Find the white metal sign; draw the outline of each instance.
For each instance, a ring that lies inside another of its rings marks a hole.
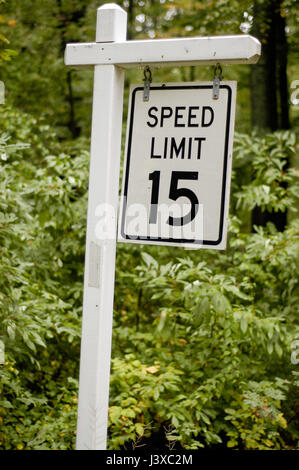
[[[143,101],[143,86],[135,85],[131,88],[127,132],[126,151],[118,232],[118,240],[124,242],[179,246],[199,248],[225,249],[231,173],[233,133],[234,129],[236,94],[236,82],[221,82],[218,100],[213,99],[213,82],[151,84],[149,101]]]

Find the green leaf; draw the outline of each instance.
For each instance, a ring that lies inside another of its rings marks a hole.
[[[273,344],[272,342],[268,342],[267,345],[267,350],[270,356],[273,352]]]
[[[13,327],[10,325],[8,325],[7,328],[7,332],[10,339],[14,341],[15,339],[15,327]]]
[[[157,269],[159,266],[158,262],[151,256],[147,253],[146,252],[142,252],[142,257],[144,261],[148,267],[153,267]]]
[[[112,423],[116,423],[118,419],[119,419],[122,414],[122,408],[118,406],[111,406],[109,409],[109,417]]]
[[[247,330],[248,324],[247,317],[244,313],[241,317],[240,325],[241,331],[245,334]]]
[[[179,426],[179,422],[176,416],[172,416],[171,420],[172,424],[175,428],[178,428]]]
[[[275,350],[278,356],[281,358],[283,354],[283,351],[279,343],[277,341],[275,344]]]
[[[141,436],[144,434],[144,425],[141,423],[136,423],[135,428],[138,435]]]

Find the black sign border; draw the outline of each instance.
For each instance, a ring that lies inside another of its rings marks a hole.
[[[129,120],[129,132],[128,136],[125,175],[124,188],[123,194],[124,196],[121,223],[121,236],[125,239],[134,242],[138,241],[151,242],[156,242],[180,244],[197,244],[211,246],[216,246],[221,243],[223,236],[225,202],[227,175],[228,152],[231,114],[232,88],[228,85],[220,85],[220,89],[226,89],[228,93],[226,129],[224,150],[223,169],[222,184],[221,205],[220,214],[219,235],[217,240],[176,239],[172,238],[153,237],[147,236],[146,237],[131,235],[127,235],[124,231],[126,208],[126,202],[128,186],[132,138],[134,117],[135,101],[136,94],[139,90],[143,93],[143,87],[137,87],[132,91],[131,106]],[[213,85],[168,85],[165,84],[160,86],[152,86],[149,90],[161,90],[165,89],[170,90],[193,89],[213,89]]]

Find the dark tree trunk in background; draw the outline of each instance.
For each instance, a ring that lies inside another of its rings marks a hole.
[[[134,38],[134,29],[133,31],[134,25],[134,0],[129,0],[129,2],[127,10],[128,19],[127,34],[127,39],[130,40]]]
[[[73,138],[75,138],[79,136],[81,131],[80,127],[77,124],[75,116],[75,102],[73,93],[72,74],[72,70],[67,70],[66,75],[67,81],[68,93],[66,97],[69,105],[69,114],[68,127],[70,131]]]
[[[256,0],[254,8],[254,20],[252,34],[260,40],[262,44],[262,54],[258,63],[251,68],[251,89],[252,111],[252,125],[258,132],[262,132],[266,130],[271,131],[275,131],[278,127],[278,120],[276,86],[276,45],[274,25],[274,13],[272,5],[272,1],[267,1],[262,4]]]
[[[287,68],[288,46],[286,32],[286,22],[285,18],[278,14],[276,17],[277,24],[276,22],[277,51],[277,71],[279,86],[278,88],[280,109],[280,117],[279,124],[281,129],[290,129],[289,110],[289,94],[287,76]]]
[[[60,48],[61,56],[63,57],[65,46],[68,42],[76,42],[77,37],[74,40],[68,36],[67,31],[68,25],[73,23],[77,23],[86,15],[87,4],[82,2],[73,12],[64,11],[63,4],[62,0],[57,0],[57,10],[59,17],[58,31],[60,31]],[[76,99],[74,95],[73,85],[72,70],[67,70],[65,75],[66,79],[66,90],[65,99],[69,109],[69,118],[67,124],[67,126],[73,138],[77,138],[81,134],[81,129],[78,124],[76,118],[75,107]]]
[[[282,17],[282,0],[255,0],[253,16],[253,26],[251,34],[259,39],[262,44],[262,55],[260,61],[251,68],[251,91],[252,127],[260,134],[271,131],[275,131],[279,129],[288,129],[290,125],[289,120],[289,108],[287,74],[287,41],[285,29],[286,24],[284,15]],[[254,208],[252,215],[252,225],[264,225],[269,221],[273,222],[279,231],[284,230],[287,220],[287,212],[270,213],[259,208]]]

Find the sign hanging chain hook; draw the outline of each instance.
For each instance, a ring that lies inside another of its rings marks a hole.
[[[150,85],[152,81],[152,74],[151,70],[149,66],[146,66],[144,69],[144,77],[143,81],[144,81],[143,100],[144,102],[149,101],[150,89]]]
[[[214,68],[214,72],[213,89],[213,99],[216,100],[219,98],[220,81],[223,79],[222,72],[222,68],[220,64],[218,62]]]

